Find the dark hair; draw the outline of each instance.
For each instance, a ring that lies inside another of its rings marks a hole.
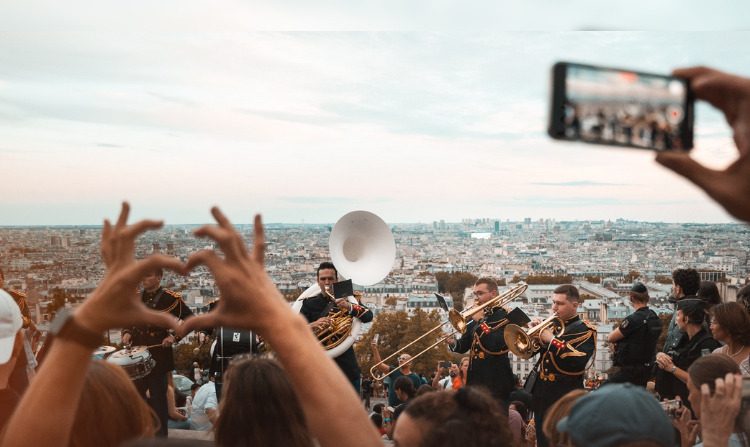
[[[711,281],[701,281],[699,287],[697,294],[697,296],[707,302],[709,308],[719,304],[722,302],[721,296],[717,287],[715,283]]]
[[[444,447],[484,446],[489,447],[509,447],[513,445],[513,438],[508,425],[507,417],[500,405],[489,393],[484,390],[471,387],[464,387],[457,391],[440,391],[426,394],[413,400],[403,411],[412,418],[419,419],[420,425],[424,427],[420,447],[431,447],[437,445]]]
[[[682,311],[683,316],[687,318],[687,322],[691,324],[699,325],[703,324],[706,319],[707,315],[704,306],[687,306],[681,308],[678,304],[678,309]]]
[[[220,407],[219,416],[215,426],[215,440],[217,446],[276,445],[312,447],[313,443],[299,400],[285,372],[276,361],[268,359],[245,358],[233,361],[227,371],[225,386]]]
[[[710,311],[713,318],[730,337],[734,341],[738,342],[745,346],[750,345],[750,315],[741,303],[733,302],[729,302],[716,305]]]
[[[680,287],[685,295],[694,295],[698,292],[700,285],[700,278],[699,273],[694,269],[690,268],[688,269],[677,269],[673,271],[672,276],[674,283]]]
[[[688,374],[693,385],[700,389],[703,384],[707,384],[712,394],[714,392],[715,384],[715,379],[719,378],[723,378],[729,373],[740,374],[740,369],[736,362],[730,357],[726,355],[717,353],[701,357],[694,361],[688,369]]]
[[[381,429],[383,425],[383,418],[381,414],[377,413],[372,413],[374,414],[370,415],[370,420],[372,421],[376,428]]]
[[[372,409],[373,412],[378,414],[382,414],[382,411],[385,406],[383,403],[378,403],[373,406]]]
[[[561,285],[554,289],[553,294],[565,294],[568,301],[579,301],[580,296],[577,288],[570,284]]]
[[[319,278],[319,272],[322,270],[326,269],[330,269],[334,270],[336,278],[337,280],[338,276],[338,272],[336,268],[332,262],[329,262],[325,261],[327,262],[322,262],[318,267],[316,271],[316,278]]]
[[[748,284],[739,289],[736,295],[736,301],[743,305],[750,313],[750,284]]]
[[[629,294],[630,300],[633,301],[640,303],[648,303],[650,299],[649,293],[645,292],[640,292],[630,291]]]
[[[0,269],[0,278],[5,279],[4,273],[1,267]]]
[[[521,402],[522,401],[515,400],[509,404],[515,406],[516,411],[520,414],[522,418],[525,423],[528,423],[529,419],[529,412],[527,407],[525,403]]]
[[[418,388],[416,392],[416,396],[420,396],[427,393],[436,391],[437,390],[430,385],[428,384],[423,384]]]
[[[410,378],[406,376],[399,376],[395,381],[393,386],[395,390],[399,390],[407,395],[409,399],[413,398],[415,396],[416,392],[414,384]]]
[[[481,277],[483,278],[479,278],[475,283],[475,287],[477,285],[483,284],[487,285],[488,290],[497,292],[498,290],[498,286],[497,282],[493,279],[488,277]]]

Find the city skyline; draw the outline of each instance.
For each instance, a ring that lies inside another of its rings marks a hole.
[[[115,216],[123,199],[132,203],[132,218],[164,218],[169,225],[211,222],[209,207],[219,205],[235,223],[248,223],[259,211],[269,223],[332,223],[352,209],[372,211],[390,223],[457,221],[467,216],[496,216],[500,219],[614,220],[618,218],[647,221],[726,223],[735,221],[694,186],[653,162],[653,152],[556,142],[545,136],[549,70],[556,60],[570,60],[665,73],[678,66],[704,64],[750,76],[750,61],[742,44],[750,35],[727,9],[682,2],[701,12],[702,23],[678,13],[683,20],[669,31],[633,12],[623,14],[624,26],[590,14],[603,11],[600,4],[579,16],[552,2],[540,2],[563,17],[558,22],[540,14],[542,9],[518,6],[519,23],[504,18],[497,29],[485,25],[467,33],[465,21],[436,33],[408,18],[403,7],[373,15],[369,2],[360,10],[338,1],[312,16],[324,25],[300,26],[301,3],[289,0],[270,7],[253,4],[207,10],[189,1],[177,17],[166,4],[139,3],[139,7],[121,12],[111,7],[37,1],[34,6],[11,5],[1,17],[3,66],[0,72],[0,160],[4,174],[0,195],[0,225],[96,225]],[[695,158],[713,167],[724,167],[736,156],[730,130],[719,113],[702,103],[697,108]],[[334,9],[339,20],[322,21]],[[666,15],[669,9],[661,5],[649,7]],[[595,26],[614,31],[580,31]],[[258,27],[256,13],[268,22]]]

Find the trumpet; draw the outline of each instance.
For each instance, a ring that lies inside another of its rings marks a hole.
[[[491,313],[499,307],[503,307],[526,291],[528,285],[522,282],[516,286],[494,297],[483,304],[478,306],[473,306],[461,312],[454,309],[449,309],[448,321],[454,329],[449,334],[442,337],[436,342],[421,351],[403,363],[399,364],[399,368],[412,362],[417,358],[436,346],[458,333],[464,333],[473,315],[481,311]],[[370,373],[374,380],[380,381],[395,372],[398,368],[393,369],[387,373],[382,373],[378,371],[378,367],[384,364],[427,336],[442,328],[445,322],[443,322],[385,358],[371,367]]]
[[[540,336],[543,331],[548,329],[552,330],[554,336],[558,336],[564,332],[565,324],[555,312],[554,314],[537,325],[526,330],[519,326],[514,324],[510,324],[505,328],[504,335],[504,339],[509,350],[518,357],[524,359],[530,358],[538,352],[541,348],[541,343]]]

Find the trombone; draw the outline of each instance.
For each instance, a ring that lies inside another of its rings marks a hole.
[[[458,333],[464,333],[472,316],[480,311],[489,309],[493,310],[498,307],[503,307],[525,292],[528,285],[522,282],[514,287],[478,306],[473,306],[461,312],[451,308],[448,313],[448,321],[454,329],[451,333],[442,337],[436,342],[421,351],[403,363],[399,364],[399,368],[410,363],[423,354]],[[378,371],[378,367],[387,362],[427,336],[442,328],[445,323],[444,322],[426,332],[422,335],[377,363],[370,368],[370,373],[374,380],[380,381],[395,372],[398,368],[393,369],[387,373],[382,373]]]
[[[565,324],[555,312],[553,315],[535,326],[526,330],[519,326],[514,324],[507,325],[504,332],[504,339],[509,350],[518,357],[524,359],[530,358],[538,352],[541,348],[541,343],[540,336],[543,331],[548,329],[552,330],[554,336],[558,336],[564,332]]]

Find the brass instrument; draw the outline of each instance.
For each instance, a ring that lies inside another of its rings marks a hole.
[[[563,333],[566,326],[556,313],[532,328],[526,329],[514,324],[509,324],[505,329],[504,334],[504,338],[509,350],[518,357],[524,359],[530,358],[538,352],[541,348],[541,343],[540,336],[541,332],[547,329],[552,330],[554,336],[558,336]]]
[[[525,292],[528,286],[527,284],[522,282],[510,289],[494,297],[483,304],[478,306],[473,306],[461,312],[454,309],[449,309],[448,321],[454,329],[452,332],[442,337],[436,342],[421,351],[406,361],[399,364],[399,368],[410,363],[423,354],[458,333],[464,333],[473,315],[481,311],[487,313],[491,313],[499,307],[503,307]],[[402,348],[394,352],[371,367],[370,373],[374,380],[380,381],[395,372],[397,367],[385,374],[378,372],[378,367],[397,356],[416,343],[434,332],[442,328],[445,322],[431,329]]]
[[[336,307],[336,310],[331,312],[327,317],[328,321],[323,327],[317,326],[313,326],[312,330],[321,343],[328,349],[334,349],[345,341],[350,334],[352,326],[353,319],[348,312]],[[329,289],[331,288],[327,286],[323,292],[330,299],[335,302],[336,299]]]

